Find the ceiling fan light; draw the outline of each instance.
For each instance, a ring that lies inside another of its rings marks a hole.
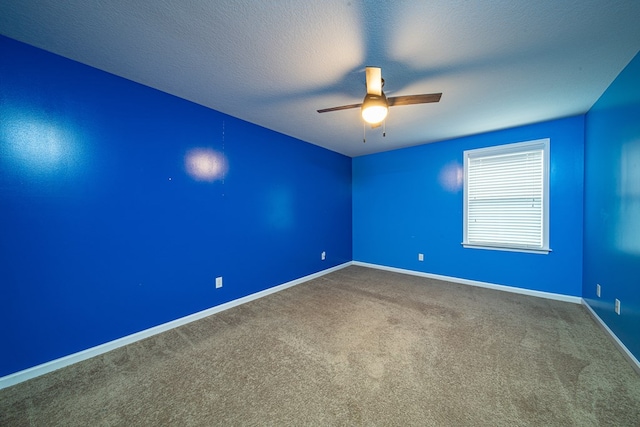
[[[362,111],[361,109],[362,118],[368,123],[373,124],[377,124],[383,121],[386,117],[388,113],[388,105],[386,97],[383,92],[380,96],[367,94],[362,104]]]

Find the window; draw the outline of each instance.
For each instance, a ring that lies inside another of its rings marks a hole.
[[[464,153],[464,219],[463,246],[479,248],[544,253],[549,253],[549,247],[549,139],[538,140],[466,151]]]

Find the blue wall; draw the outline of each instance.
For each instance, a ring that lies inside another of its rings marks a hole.
[[[0,310],[0,377],[5,375],[91,347],[351,260],[351,159],[0,36],[0,278],[2,294]],[[224,288],[214,290],[214,277],[224,276]],[[320,261],[321,251],[327,251],[327,261]]]
[[[636,358],[640,360],[640,54],[638,54],[615,80],[588,113],[586,117],[585,165],[584,258],[584,275],[583,296],[587,302],[623,342]],[[621,316],[614,313],[614,301],[617,297],[621,302]],[[596,297],[596,283],[601,284],[601,298]]]
[[[575,296],[581,296],[582,258],[583,160],[584,115],[549,122],[360,157],[353,159],[353,250],[354,260],[405,269],[516,287]],[[538,139],[550,137],[550,245],[552,252],[547,255],[465,248],[461,246],[463,232],[463,150]],[[418,253],[424,253],[424,262],[418,261]]]

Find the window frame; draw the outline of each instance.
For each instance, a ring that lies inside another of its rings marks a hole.
[[[549,241],[549,231],[550,215],[549,203],[550,147],[550,138],[534,140],[500,145],[464,151],[464,181],[463,204],[463,238],[462,247],[469,248],[544,254],[551,252]],[[469,161],[472,159],[533,151],[542,150],[542,216],[541,221],[542,243],[540,247],[523,244],[508,244],[496,242],[469,243],[468,236],[469,217],[468,213],[469,207]]]

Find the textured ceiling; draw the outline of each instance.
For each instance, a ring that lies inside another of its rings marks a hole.
[[[402,1],[364,0],[190,1],[148,0],[3,0],[0,4],[0,33],[27,43],[274,130],[352,157],[361,155],[584,113],[588,110],[640,48],[640,0],[406,0]],[[365,93],[364,66],[381,66],[387,96],[443,92],[441,103],[393,107],[386,122],[386,139],[380,129],[367,129],[367,143],[362,142],[363,126],[358,109],[319,114],[316,109],[361,102]]]

